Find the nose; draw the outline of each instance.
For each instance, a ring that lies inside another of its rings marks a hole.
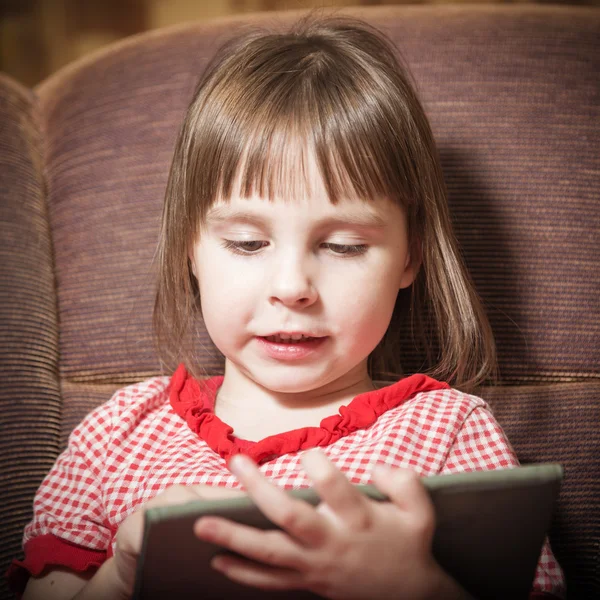
[[[270,275],[269,288],[270,303],[280,303],[289,307],[307,307],[315,303],[318,297],[318,293],[310,275],[308,261],[294,254],[293,256],[284,257],[275,263]]]

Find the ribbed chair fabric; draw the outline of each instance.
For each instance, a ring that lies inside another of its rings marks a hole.
[[[43,177],[42,140],[33,93],[0,75],[0,569],[3,573],[20,548],[24,524],[30,517],[33,496],[42,478],[53,464],[59,450],[61,419],[61,399],[59,383],[58,328],[51,231],[49,227]],[[1,597],[8,597],[6,583],[3,576],[0,581]]]

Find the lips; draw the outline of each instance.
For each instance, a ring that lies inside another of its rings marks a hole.
[[[327,347],[328,336],[312,336],[306,333],[295,332],[291,333],[281,332],[266,336],[257,336],[258,346],[265,357],[279,361],[295,361],[303,359],[308,359]]]

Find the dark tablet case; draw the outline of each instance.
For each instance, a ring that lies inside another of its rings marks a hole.
[[[555,464],[543,464],[504,470],[486,471],[424,477],[422,481],[429,492],[436,511],[436,527],[433,544],[434,557],[477,600],[527,598],[562,478],[562,468]],[[145,529],[133,600],[155,600],[168,598],[213,600],[234,599],[238,600],[286,598],[292,600],[314,599],[320,597],[305,591],[269,592],[239,585],[213,570],[209,564],[211,558],[224,549],[197,539],[192,532],[193,522],[203,514],[215,514],[259,528],[275,528],[273,524],[261,514],[249,498],[235,498],[225,500],[195,501],[187,504],[148,509],[145,514]],[[290,493],[313,504],[318,504],[318,498],[312,490],[295,490]],[[358,487],[375,500],[385,500],[381,493],[371,486]]]

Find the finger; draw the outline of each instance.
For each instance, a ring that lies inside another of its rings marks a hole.
[[[306,563],[303,557],[304,549],[283,532],[278,530],[264,531],[218,517],[202,517],[196,521],[193,528],[196,536],[250,559],[267,565],[301,571],[306,569]]]
[[[220,572],[230,579],[242,584],[266,590],[277,590],[281,591],[297,589],[301,588],[303,578],[301,574],[297,572],[267,566],[254,563],[237,557],[220,555],[214,558],[211,562],[211,566],[216,570]]]
[[[318,513],[314,507],[303,501],[292,497],[282,489],[268,481],[260,472],[252,460],[243,455],[239,454],[232,458],[229,464],[229,468],[238,478],[244,486],[248,494],[256,504],[263,514],[275,524],[302,543],[313,547],[321,545],[330,532],[330,525],[328,520]]]
[[[327,458],[320,450],[312,450],[302,455],[302,463],[313,484],[320,498],[335,516],[352,529],[364,529],[370,525],[372,518],[372,514],[370,502]]]
[[[421,526],[433,530],[435,522],[435,512],[429,494],[416,473],[408,469],[390,468],[379,464],[373,471],[373,480],[376,486],[382,493],[386,494],[397,507],[410,514],[411,521]]]

